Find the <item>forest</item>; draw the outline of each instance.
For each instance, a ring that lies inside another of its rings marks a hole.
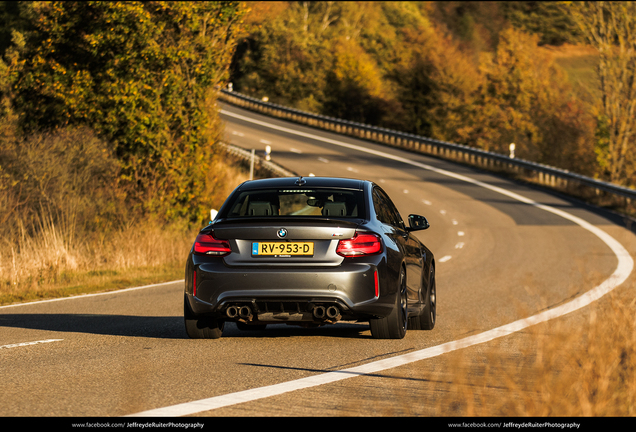
[[[246,25],[231,66],[233,89],[255,97],[267,96],[270,101],[321,114],[384,127],[506,154],[510,143],[515,143],[519,158],[542,163],[630,187],[636,185],[633,128],[634,116],[635,4],[626,2],[446,2],[301,2],[251,3]]]
[[[502,153],[514,142],[517,156],[626,186],[636,185],[633,126],[635,104],[636,4],[617,2],[102,2],[4,2],[0,3],[0,284],[0,302],[69,294],[75,290],[104,289],[182,277],[183,260],[193,233],[207,221],[210,208],[217,208],[242,174],[219,147],[223,132],[216,105],[217,91],[231,82],[235,91],[308,111],[381,126]]]

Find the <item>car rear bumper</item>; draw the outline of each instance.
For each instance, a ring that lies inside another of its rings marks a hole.
[[[254,314],[250,319],[261,321],[316,321],[316,316],[312,312],[314,307],[336,305],[340,311],[341,319],[364,320],[369,318],[387,316],[392,310],[394,301],[387,290],[382,290],[382,279],[379,275],[379,295],[376,297],[376,270],[380,276],[385,272],[383,268],[383,260],[378,258],[377,262],[361,262],[357,260],[347,260],[337,267],[309,268],[298,268],[228,267],[219,259],[198,263],[189,262],[190,271],[196,271],[196,289],[193,282],[188,286],[186,282],[186,291],[191,310],[196,315],[212,315],[221,318],[229,318],[228,307],[249,306]]]

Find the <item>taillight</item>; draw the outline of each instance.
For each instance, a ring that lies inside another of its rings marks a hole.
[[[360,233],[356,233],[353,238],[339,241],[336,251],[337,254],[347,257],[369,255],[379,254],[382,250],[382,244],[380,238],[376,234]]]
[[[201,233],[197,237],[194,244],[194,253],[218,256],[224,256],[230,254],[231,250],[229,242],[225,240],[221,240],[217,239],[211,234],[206,234]]]

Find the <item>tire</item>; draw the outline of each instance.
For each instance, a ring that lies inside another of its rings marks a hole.
[[[400,274],[398,289],[396,296],[395,304],[393,310],[389,316],[382,318],[370,320],[371,336],[376,339],[401,339],[405,336],[408,324],[408,308],[407,297],[406,276],[405,271],[402,267]]]
[[[222,335],[224,326],[224,322],[219,320],[208,317],[196,318],[191,310],[186,296],[184,296],[184,319],[186,332],[189,338],[194,339],[219,339]]]
[[[435,271],[434,267],[431,267],[431,271],[429,277],[429,281],[426,299],[425,307],[421,315],[417,318],[419,321],[419,328],[422,330],[431,330],[435,327],[436,319],[436,290]]]

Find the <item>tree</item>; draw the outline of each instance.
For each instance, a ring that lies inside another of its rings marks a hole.
[[[407,48],[390,74],[391,79],[398,84],[397,94],[403,108],[403,119],[402,130],[447,141],[463,142],[464,137],[457,133],[469,120],[466,116],[471,111],[467,108],[473,104],[474,94],[482,80],[474,63],[451,37],[443,34],[435,27],[418,26],[417,28],[407,28],[402,30],[404,44]]]
[[[611,182],[622,184],[636,184],[636,165],[634,135],[636,121],[636,4],[632,2],[600,2],[571,2],[566,6],[585,37],[599,52],[598,74],[601,94],[597,115],[597,135],[598,139],[596,149],[598,162]]]
[[[504,1],[500,3],[503,14],[509,23],[517,29],[528,33],[540,35],[539,45],[561,45],[565,43],[575,43],[580,42],[581,36],[576,25],[567,10],[564,10],[558,2],[550,1]]]
[[[353,121],[378,124],[385,113],[385,92],[383,86],[383,80],[378,67],[374,60],[356,43],[351,40],[343,39],[334,44],[332,52],[332,63],[327,72],[325,82],[323,112],[328,113],[328,115]]]
[[[325,77],[325,62],[330,61],[321,37],[323,24],[317,19],[317,14],[324,5],[320,3],[308,2],[284,2],[253,5],[258,9],[251,13],[246,29],[246,35],[239,46],[232,70],[234,89],[258,97],[266,96],[272,101],[316,112],[320,111],[323,99],[322,90]]]
[[[34,29],[27,31],[24,64],[15,87],[15,106],[19,111],[21,128],[26,131],[88,125],[113,146],[114,152],[122,166],[121,182],[129,186],[131,198],[145,209],[169,218],[182,217],[199,218],[205,201],[206,180],[217,132],[214,105],[215,87],[227,80],[227,71],[242,13],[239,2],[32,2],[24,10]]]
[[[539,35],[530,35],[510,28],[500,33],[498,46],[494,54],[483,53],[480,68],[483,79],[473,105],[466,106],[470,113],[465,124],[459,128],[459,134],[465,136],[467,143],[488,150],[507,154],[510,143],[516,143],[517,157],[589,174],[589,159],[591,149],[587,142],[591,137],[591,132],[582,103],[577,100],[565,74],[555,64],[552,58],[538,47]]]

